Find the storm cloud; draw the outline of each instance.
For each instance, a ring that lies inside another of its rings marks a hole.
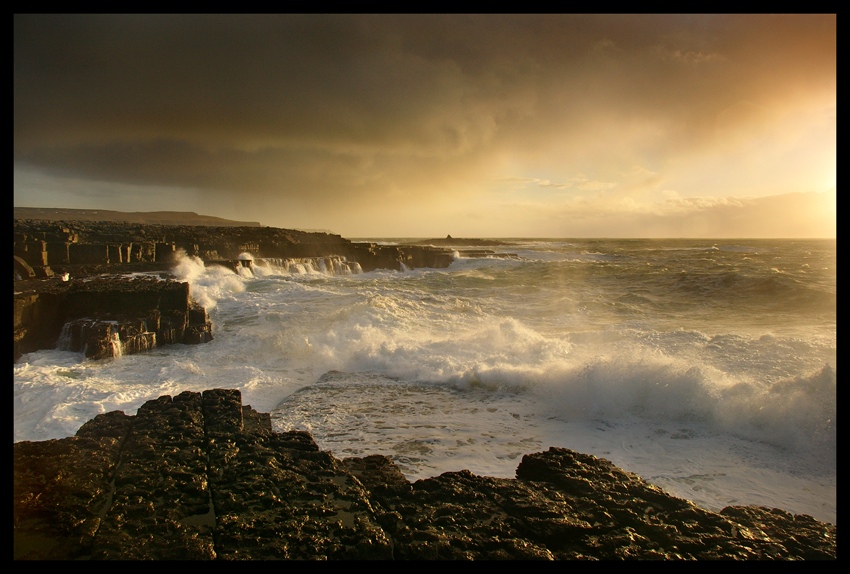
[[[347,236],[612,236],[620,221],[654,221],[629,235],[686,235],[689,229],[671,197],[688,200],[709,236],[724,236],[742,227],[726,225],[745,215],[759,236],[776,236],[791,227],[770,225],[789,194],[810,193],[813,204],[828,203],[799,228],[824,229],[834,217],[836,154],[836,15],[14,15],[14,205],[95,208],[132,211],[184,210],[284,227],[325,228]],[[704,198],[744,198],[737,211],[727,203]],[[596,228],[583,224],[592,214]]]

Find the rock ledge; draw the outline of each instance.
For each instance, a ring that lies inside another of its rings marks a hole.
[[[100,415],[82,426],[73,438],[14,444],[14,559],[193,559],[197,560],[342,559],[420,560],[429,559],[588,559],[714,559],[835,560],[837,527],[810,517],[764,507],[727,507],[717,514],[675,497],[600,458],[560,448],[524,456],[514,479],[481,477],[464,470],[410,483],[388,457],[378,455],[340,460],[320,450],[309,434],[299,431],[273,432],[269,415],[243,405],[238,390],[216,389],[199,393],[187,392],[146,402],[133,417],[117,411]]]

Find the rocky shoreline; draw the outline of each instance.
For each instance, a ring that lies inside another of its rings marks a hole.
[[[256,264],[306,264],[341,272],[383,269],[403,270],[424,267],[446,267],[454,260],[451,249],[428,246],[394,246],[352,242],[334,234],[245,225],[225,225],[193,224],[208,220],[194,214],[183,215],[190,224],[176,224],[178,213],[127,214],[81,210],[38,210],[17,208],[14,224],[15,277],[13,342],[16,362],[24,353],[61,346],[73,351],[84,351],[87,358],[99,359],[140,352],[171,343],[203,343],[212,339],[212,326],[205,310],[190,297],[188,283],[177,281],[171,272],[182,256],[197,258],[205,265],[223,266],[237,273]],[[48,217],[60,215],[85,218],[77,220],[55,220]],[[98,215],[113,217],[111,221],[91,220]]]
[[[269,415],[243,405],[238,390],[214,389],[199,393],[187,392],[146,402],[132,417],[118,411],[99,415],[81,427],[73,438],[14,444],[14,559],[90,560],[356,560],[573,560],[650,559],[677,560],[835,560],[837,549],[837,526],[772,508],[733,505],[715,513],[669,494],[605,460],[559,447],[524,456],[513,480],[479,476],[464,470],[410,483],[390,458],[380,455],[341,459],[322,451],[305,431],[273,432]]]
[[[496,559],[835,560],[837,526],[769,507],[734,506],[715,513],[673,496],[605,460],[559,447],[524,456],[513,480],[478,476],[464,470],[410,483],[390,458],[380,455],[340,460],[319,448],[309,434],[299,431],[273,432],[269,415],[242,405],[240,391],[216,388],[202,393],[187,392],[146,402],[135,415],[107,412],[84,424],[72,438],[14,444],[14,559],[260,560],[264,559],[487,560]],[[94,359],[145,351],[159,345],[203,343],[212,339],[212,325],[205,310],[192,300],[188,283],[178,281],[170,271],[180,252],[239,272],[245,262],[332,257],[367,270],[449,266],[454,257],[449,243],[474,248],[476,256],[488,256],[485,241],[444,239],[406,247],[354,243],[333,234],[237,225],[223,226],[174,224],[172,215],[136,216],[126,221],[57,221],[43,218],[15,219],[14,360],[26,353],[62,345]]]
[[[15,362],[25,353],[65,345],[69,350],[82,351],[92,360],[145,351],[161,345],[179,343],[203,343],[212,339],[212,326],[204,309],[189,297],[188,284],[179,285],[171,271],[184,255],[199,259],[205,266],[218,265],[239,273],[245,267],[268,264],[284,267],[305,264],[342,273],[448,267],[456,255],[470,257],[517,257],[513,254],[500,254],[482,247],[509,245],[495,240],[445,238],[400,245],[354,242],[328,232],[313,232],[248,225],[204,216],[169,212],[127,213],[104,211],[15,208],[14,232],[15,302],[13,339]],[[171,297],[174,290],[185,292],[185,296]],[[59,216],[78,219],[51,219]]]

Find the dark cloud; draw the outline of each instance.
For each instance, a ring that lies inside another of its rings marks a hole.
[[[210,194],[247,193],[254,198],[306,195],[351,203],[354,197],[449,196],[506,176],[560,182],[584,173],[590,180],[609,181],[637,165],[655,173],[686,162],[686,154],[715,153],[719,133],[746,139],[768,124],[782,130],[781,119],[808,109],[813,97],[834,105],[836,73],[835,16],[778,15],[14,15],[14,155],[17,169],[117,184],[182,187],[208,190]]]

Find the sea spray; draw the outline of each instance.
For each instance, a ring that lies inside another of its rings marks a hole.
[[[162,395],[224,387],[240,389],[244,403],[273,416],[275,429],[310,429],[320,446],[341,457],[382,452],[394,458],[411,479],[464,468],[494,476],[512,476],[522,455],[558,445],[605,457],[675,493],[716,509],[731,503],[762,503],[835,521],[836,403],[835,242],[652,240],[533,240],[495,249],[518,254],[517,258],[457,257],[449,268],[341,274],[328,261],[303,273],[255,258],[251,277],[183,256],[173,273],[190,283],[192,297],[208,309],[216,337],[205,345],[177,345],[99,363],[62,350],[26,354],[14,367],[15,440],[40,440],[72,435],[80,425],[101,412],[117,409],[133,414],[141,403]]]

